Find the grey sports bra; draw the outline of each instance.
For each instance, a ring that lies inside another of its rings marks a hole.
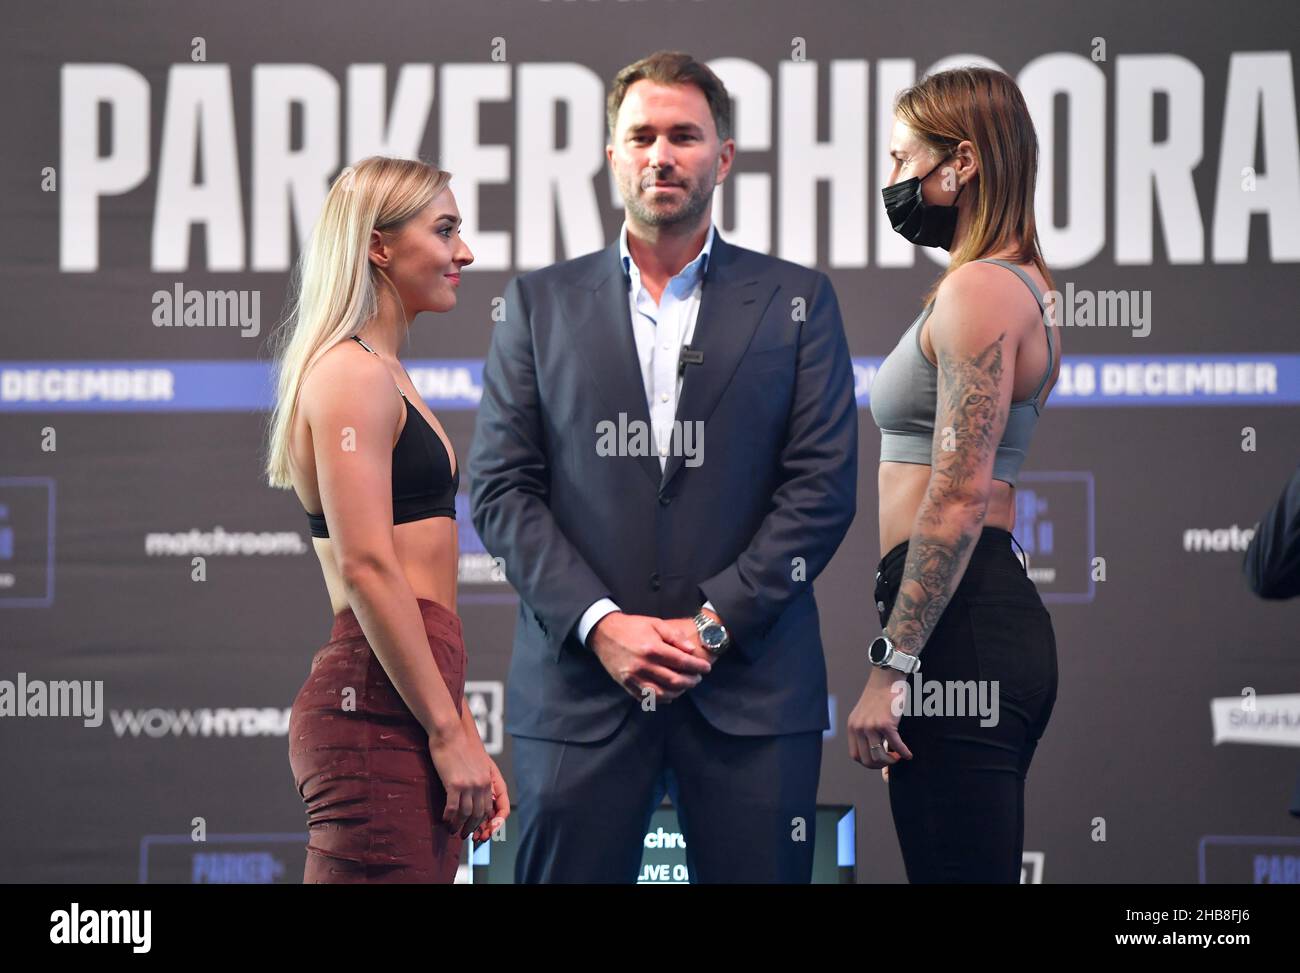
[[[881,462],[900,462],[931,465],[937,393],[937,367],[925,357],[920,344],[921,327],[935,306],[933,300],[921,312],[879,368],[870,389],[870,407],[874,421],[881,431]],[[1038,399],[1053,370],[1054,350],[1051,329],[1044,320],[1048,346],[1048,366],[1038,387],[1029,399],[1011,403],[1003,437],[997,448],[992,476],[1014,487],[1041,410]],[[1044,300],[1032,278],[1019,266],[993,258],[984,258],[981,262],[995,263],[1012,271],[1030,288],[1042,312]]]

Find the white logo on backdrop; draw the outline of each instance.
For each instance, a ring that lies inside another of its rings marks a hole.
[[[1214,745],[1227,742],[1300,747],[1300,693],[1263,696],[1251,694],[1214,698],[1211,703]]]

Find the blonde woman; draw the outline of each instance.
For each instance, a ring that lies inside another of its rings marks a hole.
[[[889,150],[895,165],[882,197],[892,227],[912,243],[949,250],[951,261],[913,323],[879,369],[871,390],[870,410],[883,435],[878,480],[881,561],[876,572],[876,606],[884,631],[868,648],[870,676],[847,725],[850,756],[884,775],[909,881],[915,882],[1019,882],[1022,855],[1025,777],[1057,694],[1057,655],[1052,619],[1012,547],[1016,485],[1035,427],[1060,370],[1060,329],[1050,327],[1044,297],[1053,285],[1038,244],[1033,212],[1038,143],[1028,111],[1015,82],[1001,71],[963,67],[929,76],[898,95]],[[934,713],[930,684],[949,689],[976,686],[978,713],[965,706]],[[927,702],[910,695],[918,664]]]
[[[455,506],[460,470],[450,442],[396,357],[417,314],[455,308],[461,269],[474,259],[459,234],[460,218],[446,172],[419,161],[372,157],[344,170],[332,186],[299,264],[297,302],[276,340],[277,394],[270,427],[267,472],[271,486],[294,489],[307,512],[334,618],[329,640],[312,658],[310,674],[292,704],[289,732],[290,765],[308,813],[309,835],[304,882],[452,882],[466,836],[485,841],[503,822],[510,810],[503,776],[486,753],[463,698],[465,655],[460,620],[455,611],[458,553]]]

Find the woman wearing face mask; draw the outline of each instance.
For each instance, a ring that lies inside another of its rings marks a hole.
[[[396,357],[417,314],[455,308],[461,269],[474,258],[458,233],[460,218],[447,173],[420,161],[372,157],[344,170],[334,183],[298,265],[299,292],[292,314],[277,336],[278,386],[266,469],[271,486],[294,489],[305,507],[334,616],[333,626],[290,710],[290,765],[308,812],[309,836],[304,882],[452,882],[466,836],[486,841],[510,813],[506,787],[463,701],[465,654],[460,620],[455,612],[458,554],[455,505],[460,469],[449,440]]]
[[[911,882],[1018,882],[1021,872],[1025,773],[1053,708],[1058,680],[1052,619],[1012,547],[1017,476],[1041,410],[1060,370],[1059,329],[1049,326],[1042,297],[1053,285],[1038,246],[1033,207],[1037,159],[1037,137],[1021,94],[1007,74],[969,67],[929,76],[897,96],[890,150],[895,165],[882,197],[893,228],[915,244],[949,250],[951,263],[927,294],[923,309],[882,364],[871,389],[871,412],[883,435],[878,480],[880,550],[875,601],[884,633],[869,645],[870,676],[848,723],[850,756],[884,775],[908,877]]]

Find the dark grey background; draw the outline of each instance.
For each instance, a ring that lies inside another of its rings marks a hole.
[[[1266,218],[1254,218],[1247,265],[1215,265],[1210,237],[1228,61],[1232,51],[1295,50],[1297,15],[1294,3],[945,3],[617,0],[268,5],[240,0],[219,5],[45,3],[24,11],[0,41],[0,108],[3,112],[0,359],[265,359],[266,328],[284,304],[285,273],[207,273],[203,231],[195,231],[184,272],[150,272],[150,236],[168,66],[189,61],[190,38],[206,38],[208,62],[231,65],[246,232],[249,236],[251,65],[304,63],[323,67],[343,86],[347,64],[386,63],[390,96],[399,65],[486,62],[494,36],[506,39],[510,63],[578,62],[608,81],[621,66],[658,48],[685,48],[699,58],[746,57],[772,76],[774,141],[780,66],[798,35],[820,67],[822,126],[828,125],[826,65],[839,58],[868,62],[868,266],[828,267],[827,192],[819,198],[819,260],[835,282],[853,355],[882,356],[895,344],[938,268],[923,258],[907,269],[877,267],[876,61],[912,57],[918,70],[955,53],[985,54],[1015,75],[1033,57],[1061,50],[1088,56],[1094,36],[1107,38],[1107,246],[1088,264],[1055,272],[1079,288],[1150,288],[1157,315],[1150,337],[1079,328],[1065,335],[1069,355],[1295,353],[1296,265],[1271,259]],[[1259,603],[1243,588],[1239,552],[1186,553],[1184,530],[1253,525],[1295,466],[1300,444],[1295,406],[1070,408],[1053,401],[1040,424],[1025,473],[1076,472],[1093,478],[1096,546],[1109,571],[1090,601],[1050,601],[1060,651],[1060,699],[1029,776],[1025,850],[1045,852],[1044,882],[1196,881],[1198,841],[1205,835],[1300,836],[1300,821],[1285,814],[1300,763],[1293,748],[1212,744],[1209,702],[1253,686],[1260,695],[1300,692],[1296,605]],[[0,476],[50,476],[57,482],[56,593],[51,608],[0,608],[1,677],[104,679],[107,710],[289,706],[329,628],[329,608],[295,497],[265,488],[259,467],[264,415],[249,413],[17,413],[0,409]],[[276,835],[306,830],[288,765],[285,737],[147,739],[116,735],[109,720],[96,729],[57,719],[0,721],[0,879],[12,881],[137,881],[143,836],[187,834],[200,816],[211,834]],[[1206,231],[1205,263],[1171,266],[1158,226],[1151,265],[1115,266],[1112,219],[1115,185],[1128,174],[1113,145],[1115,58],[1134,52],[1185,56],[1204,76],[1204,157],[1193,178]],[[117,62],[141,72],[151,85],[151,175],[139,189],[100,202],[100,268],[92,274],[60,271],[58,194],[40,192],[40,168],[60,164],[60,68],[65,64]],[[836,710],[835,734],[826,740],[820,800],[858,807],[860,881],[904,880],[883,782],[848,759],[842,727],[865,679],[864,644],[878,632],[869,594],[878,557],[875,473],[880,437],[862,410],[859,514],[836,558],[816,584]],[[189,288],[260,289],[264,332],[255,342],[226,329],[153,329],[149,295],[180,280]],[[455,312],[414,322],[411,359],[483,358],[489,343],[489,309],[510,273],[467,273]],[[146,532],[226,529],[299,532],[308,548],[299,556],[208,558],[208,581],[192,583],[188,557],[146,557]],[[516,610],[503,586],[462,584],[461,601],[472,681],[503,680]],[[1076,573],[1087,552],[1084,511],[1055,493],[1058,536],[1075,538],[1060,562]],[[513,228],[513,190],[504,184],[481,191],[483,229]],[[480,142],[510,145],[515,121],[512,101],[482,109]],[[439,414],[463,460],[473,435],[472,409]],[[735,171],[779,174],[776,150],[741,154]],[[421,154],[435,162],[443,89],[440,76]],[[603,175],[595,182],[607,241],[621,224]],[[41,428],[57,428],[58,452],[40,451]],[[1258,451],[1241,451],[1242,427],[1257,429]],[[1094,818],[1106,819],[1106,841],[1093,840]],[[509,745],[498,759],[510,780]]]

